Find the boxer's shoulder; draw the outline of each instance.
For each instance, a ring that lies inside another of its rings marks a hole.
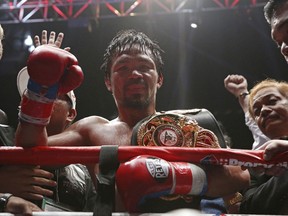
[[[98,126],[103,126],[107,124],[109,124],[109,120],[100,116],[98,116],[94,115],[94,116],[85,117],[81,119],[76,122],[71,126],[70,126],[74,131],[75,127],[80,128],[84,128],[88,129],[90,128],[92,129]]]

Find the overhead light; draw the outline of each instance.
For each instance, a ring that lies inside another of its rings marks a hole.
[[[31,35],[27,35],[24,41],[25,46],[28,46],[29,47],[33,45],[33,41]]]
[[[189,19],[190,27],[194,29],[199,28],[200,24],[201,26],[201,21],[200,14],[198,13],[192,13]]]
[[[35,49],[35,46],[34,46],[32,38],[30,34],[28,34],[24,40],[24,44],[27,48],[28,46],[28,51],[31,52]]]
[[[189,25],[193,28],[196,29],[198,26],[198,24],[193,22]]]

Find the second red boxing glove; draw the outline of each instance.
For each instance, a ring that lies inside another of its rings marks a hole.
[[[141,205],[149,198],[157,198],[163,196],[176,194],[179,195],[204,195],[207,189],[207,180],[205,171],[200,167],[196,165],[184,162],[169,162],[157,157],[151,156],[143,155],[121,164],[117,171],[116,178],[116,183],[119,193],[122,198],[127,211],[132,212],[138,212]]]

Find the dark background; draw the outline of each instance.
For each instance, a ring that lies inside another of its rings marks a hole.
[[[263,17],[263,8],[257,8],[203,12],[199,15],[201,19],[201,25],[196,29],[190,28],[191,15],[187,13],[149,16],[128,17],[94,20],[77,20],[66,22],[58,22],[15,24],[8,24],[2,25],[5,31],[4,48],[4,55],[0,65],[0,94],[1,108],[8,114],[11,126],[16,127],[17,123],[17,109],[20,99],[17,91],[16,82],[17,73],[25,64],[28,54],[22,44],[25,34],[30,31],[32,35],[41,34],[42,29],[65,32],[65,37],[63,47],[70,46],[72,53],[76,55],[85,74],[84,83],[75,91],[77,98],[78,119],[92,115],[98,115],[110,118],[116,114],[116,108],[112,97],[105,87],[103,75],[99,68],[102,61],[102,56],[106,47],[116,32],[123,29],[132,28],[142,31],[157,41],[165,52],[163,57],[165,62],[164,75],[164,84],[158,94],[157,110],[200,108],[206,108],[212,112],[218,120],[222,122],[233,142],[233,148],[250,148],[253,141],[251,134],[244,123],[244,116],[236,98],[226,91],[223,84],[224,78],[230,74],[242,74],[248,79],[250,89],[256,81],[269,77],[281,80],[288,80],[288,68],[284,59],[270,37],[270,28]]]

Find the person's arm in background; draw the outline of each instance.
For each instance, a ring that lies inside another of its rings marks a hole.
[[[247,80],[242,75],[238,75],[232,74],[233,75],[228,75],[224,80],[224,85],[227,90],[237,98],[240,105],[244,113],[248,112],[248,105],[249,95]]]
[[[9,165],[4,165],[0,167],[0,192],[4,193],[10,193],[14,195],[31,201],[42,200],[44,196],[50,196],[54,193],[50,190],[42,187],[56,187],[56,182],[52,180],[53,174],[40,168],[39,166]]]
[[[32,203],[21,198],[15,196],[11,194],[8,194],[0,193],[0,213],[3,212],[8,212],[14,214],[19,214],[27,216],[32,216],[32,212],[37,212],[42,211],[39,207]]]
[[[286,140],[281,140],[275,141],[277,140],[271,140],[271,141],[266,143],[263,147],[265,147],[264,159],[268,161],[272,159],[272,157],[273,157],[279,153],[286,151],[288,151],[288,141]]]
[[[264,143],[270,139],[264,135],[260,130],[255,122],[250,116],[248,109],[249,93],[248,88],[248,84],[246,79],[243,75],[231,74],[233,75],[228,75],[224,80],[224,85],[228,92],[229,92],[237,98],[240,105],[244,113],[245,117],[245,123],[251,132],[254,140],[254,142],[251,149],[255,149],[259,147]]]
[[[259,150],[264,150],[264,154],[263,156],[264,160],[268,161],[274,158],[277,158],[277,154],[279,154],[288,151],[288,142],[287,140],[273,139],[269,141],[268,141],[259,148]],[[252,169],[258,173],[265,173],[266,175],[275,176],[280,176],[287,172],[287,167],[275,166],[274,166],[270,168],[258,168]]]
[[[48,35],[46,30],[43,30],[41,36],[41,40],[40,37],[37,35],[35,35],[34,40],[35,47],[37,47],[41,45],[47,44],[54,45],[60,48],[62,44],[64,37],[64,35],[61,31],[56,38],[56,33],[53,31],[51,31],[49,35],[49,39],[48,40]],[[64,50],[69,51],[70,51],[70,47],[65,47]]]

